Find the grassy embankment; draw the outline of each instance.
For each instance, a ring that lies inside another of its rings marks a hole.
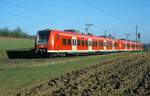
[[[34,46],[34,40],[30,39],[26,39],[12,38],[4,37],[0,37],[0,58],[7,58],[7,50],[15,49],[26,48],[33,48]]]

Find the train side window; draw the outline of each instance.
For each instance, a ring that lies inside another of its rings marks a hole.
[[[88,45],[88,41],[86,39],[85,44],[87,47]]]
[[[92,46],[94,46],[94,42],[96,41],[93,41],[92,44]]]
[[[94,43],[94,46],[96,46],[96,40]]]
[[[101,46],[101,42],[99,42],[99,46]]]
[[[132,44],[132,48],[136,47],[134,46],[136,45]]]
[[[107,41],[102,43],[105,43],[102,45],[107,46],[108,46]]]
[[[128,48],[130,48],[130,44],[128,42],[127,47]]]
[[[110,42],[108,40],[107,45],[109,48],[110,46]]]
[[[71,43],[71,39],[68,39],[68,44],[70,47]]]
[[[138,45],[136,45],[136,48],[138,48]]]
[[[77,45],[80,46],[80,42],[82,41],[78,40],[77,41]]]
[[[115,47],[118,47],[119,45],[116,41],[115,43]]]
[[[123,48],[125,48],[125,43],[123,43]]]
[[[112,46],[112,42],[110,40],[109,45],[111,48]]]
[[[92,44],[92,46],[97,46],[97,42],[95,41],[93,41]]]
[[[104,44],[103,41],[100,41],[100,46],[102,46],[103,48]]]
[[[66,46],[66,39],[63,39],[63,45]]]
[[[84,40],[82,40],[82,46],[84,46]]]
[[[99,46],[103,47],[103,42],[101,40],[99,43]]]
[[[112,42],[110,41],[109,43],[109,47],[112,47]]]
[[[97,41],[95,42],[95,46],[98,46]]]

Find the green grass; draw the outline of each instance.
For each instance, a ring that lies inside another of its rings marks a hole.
[[[24,48],[30,48],[34,46],[34,44],[33,46],[34,40],[30,39],[9,39],[9,38],[6,40],[0,40],[0,50],[6,50],[11,49]]]
[[[13,66],[15,67],[10,67],[10,65],[6,65],[0,66],[0,92],[6,92],[15,90],[19,90],[23,88],[35,85],[39,83],[50,79],[65,73],[85,67],[91,64],[93,64],[101,62],[103,60],[112,59],[118,57],[120,57],[120,55],[115,54],[112,54],[108,55],[93,56],[83,57],[71,57],[70,59],[77,59],[73,61],[69,61],[69,59],[70,58],[64,57],[65,58],[60,58],[56,59],[56,62],[62,60],[66,60],[66,62],[57,62],[59,63],[51,62],[47,62],[47,64],[43,65],[41,62],[41,66],[32,66],[36,62],[32,62],[32,60],[30,65],[28,64],[27,66],[23,64],[24,65]],[[126,55],[122,56],[125,57]],[[26,62],[30,63],[27,61],[26,61]]]
[[[6,37],[8,38],[4,37],[0,37],[0,57],[4,57],[2,56],[6,57],[6,51],[9,50],[15,49],[26,48],[33,48],[34,46],[34,40],[30,39],[22,39],[10,38]]]

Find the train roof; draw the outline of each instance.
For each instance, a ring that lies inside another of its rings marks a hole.
[[[119,40],[120,42],[120,40],[125,42],[134,43],[141,43],[139,42],[134,41],[123,39],[115,39],[110,37],[102,36],[96,36],[92,34],[79,33],[81,32],[78,30],[73,29],[69,29],[61,31],[62,30],[50,29],[52,30],[48,29],[44,29],[46,30],[39,30],[42,31],[54,31],[62,33],[62,32],[66,34],[76,35],[81,36],[85,36],[93,38],[99,38],[109,40]]]

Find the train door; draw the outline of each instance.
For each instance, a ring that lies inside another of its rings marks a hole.
[[[72,38],[72,51],[77,51],[77,39],[74,35]]]
[[[127,50],[127,42],[125,42],[125,50]]]
[[[103,43],[105,44],[103,44],[104,46],[104,50],[107,50],[107,41],[105,39]]]
[[[88,39],[88,50],[91,51],[92,51],[92,39]]]
[[[112,44],[112,49],[114,52],[115,48],[115,41],[113,39]]]

